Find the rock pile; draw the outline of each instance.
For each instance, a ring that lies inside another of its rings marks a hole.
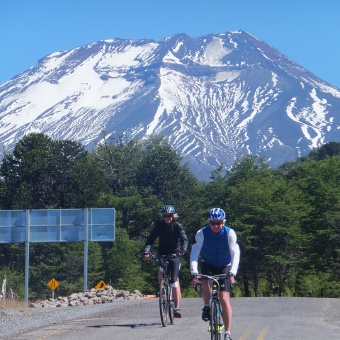
[[[136,290],[132,292],[121,290],[116,290],[110,286],[106,286],[105,289],[97,289],[93,288],[89,291],[82,293],[74,293],[67,297],[59,297],[55,299],[49,298],[51,299],[40,301],[41,302],[30,303],[29,307],[33,308],[48,307],[64,307],[84,305],[90,305],[97,304],[114,302],[116,300],[131,300],[144,298],[144,295],[140,291]]]

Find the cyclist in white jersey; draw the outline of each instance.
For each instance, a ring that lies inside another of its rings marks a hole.
[[[190,266],[193,284],[197,284],[198,264],[198,259],[200,252],[202,256],[201,269],[201,273],[205,275],[209,275],[228,274],[228,279],[220,281],[220,298],[222,309],[222,315],[225,328],[225,339],[231,340],[230,329],[231,331],[232,308],[230,302],[230,293],[231,285],[236,283],[235,277],[238,269],[240,257],[240,251],[235,231],[226,225],[225,227],[226,217],[224,210],[217,208],[212,208],[209,213],[209,224],[205,226],[197,232],[195,237],[196,243],[193,244],[190,257]],[[202,319],[207,322],[210,318],[210,311],[209,302],[211,293],[208,284],[208,280],[202,280],[202,294],[204,305],[202,312]]]

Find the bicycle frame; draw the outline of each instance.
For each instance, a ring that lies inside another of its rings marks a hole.
[[[168,316],[171,323],[174,323],[174,318],[175,306],[174,301],[172,296],[171,277],[169,259],[177,256],[175,253],[170,255],[151,255],[151,258],[155,259],[162,269],[163,274],[159,286],[159,304],[161,320],[163,326],[165,327],[168,322]]]
[[[219,298],[220,286],[219,280],[228,278],[226,274],[221,274],[212,276],[208,275],[198,274],[197,277],[199,281],[203,279],[208,280],[208,284],[211,291],[210,299],[209,303],[210,309],[210,317],[208,329],[211,335],[211,340],[221,340],[222,336],[224,325],[222,317],[222,309]]]

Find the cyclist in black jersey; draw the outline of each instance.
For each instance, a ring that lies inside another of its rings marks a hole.
[[[175,304],[175,317],[180,318],[181,316],[181,311],[179,307],[181,294],[179,281],[178,279],[181,263],[181,257],[186,253],[188,246],[188,239],[182,224],[177,221],[178,216],[173,206],[169,205],[165,205],[161,211],[162,215],[162,219],[153,223],[154,227],[151,232],[146,242],[146,245],[144,251],[144,258],[149,258],[152,246],[158,237],[159,244],[157,251],[158,255],[164,255],[177,254],[177,256],[169,259],[171,272],[171,280],[172,292]],[[160,267],[158,274],[159,283],[162,275]]]

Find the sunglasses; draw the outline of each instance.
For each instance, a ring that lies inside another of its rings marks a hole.
[[[173,217],[173,214],[166,214],[162,216],[165,218],[169,218]]]
[[[210,225],[221,225],[223,222],[222,221],[218,222],[220,221],[210,221]]]

